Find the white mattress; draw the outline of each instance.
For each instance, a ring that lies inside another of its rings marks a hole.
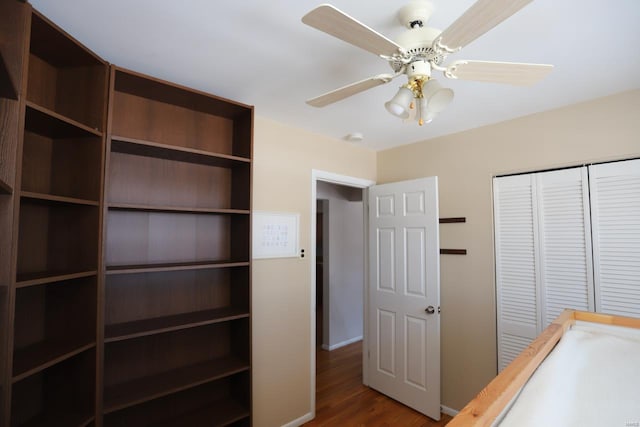
[[[591,426],[640,426],[640,330],[636,329],[581,322],[577,322],[575,326],[568,330],[552,352],[542,363],[527,383],[500,423],[499,426],[578,426],[582,427]]]

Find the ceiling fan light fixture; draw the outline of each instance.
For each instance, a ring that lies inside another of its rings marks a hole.
[[[430,123],[434,120],[438,113],[427,109],[424,119],[424,123]]]
[[[434,113],[438,113],[442,111],[452,102],[454,95],[453,90],[443,87],[436,79],[429,79],[424,85],[422,91],[423,95],[428,101],[428,110]]]
[[[414,95],[412,91],[403,85],[394,96],[391,100],[385,103],[385,108],[393,115],[399,118],[404,119],[409,118],[409,113],[410,105],[414,99]]]

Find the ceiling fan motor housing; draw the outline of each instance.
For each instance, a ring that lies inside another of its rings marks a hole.
[[[444,59],[443,53],[432,48],[433,42],[440,34],[441,30],[429,27],[418,27],[405,31],[396,38],[396,43],[402,47],[411,58],[411,62],[421,60],[433,63],[438,65],[442,63]],[[390,65],[394,71],[398,72],[404,64],[400,61],[390,61]]]
[[[413,0],[399,10],[397,16],[400,23],[409,28],[413,28],[417,25],[421,27],[430,19],[434,10],[434,6],[430,1],[422,0]]]
[[[441,30],[429,27],[420,27],[405,31],[396,38],[396,43],[404,48],[409,53],[413,55],[419,55],[428,56],[437,53],[432,49],[433,41],[440,35]]]
[[[427,61],[419,59],[407,65],[406,69],[406,73],[409,78],[414,77],[431,77],[431,66]]]

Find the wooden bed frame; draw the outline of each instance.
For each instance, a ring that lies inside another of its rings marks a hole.
[[[640,318],[634,318],[571,310],[566,310],[557,318],[515,359],[496,377],[447,424],[448,427],[491,426],[509,405],[537,368],[560,340],[565,332],[577,321],[581,321],[611,325],[636,328],[640,329]]]

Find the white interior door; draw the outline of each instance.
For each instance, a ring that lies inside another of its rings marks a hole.
[[[437,176],[369,187],[369,357],[369,386],[436,420],[440,419],[440,396],[439,231]]]

